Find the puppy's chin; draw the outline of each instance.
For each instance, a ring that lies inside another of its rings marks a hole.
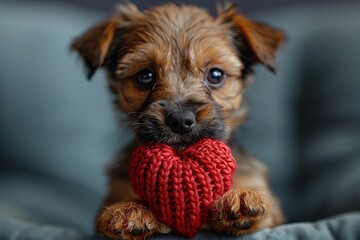
[[[182,151],[194,144],[199,140],[201,139],[197,139],[193,141],[190,141],[186,139],[182,141],[181,140],[178,142],[166,143],[169,145],[173,148],[179,151]]]
[[[220,140],[225,141],[224,127],[222,125],[220,121],[218,122],[215,121],[207,126],[199,127],[190,133],[180,134],[172,132],[168,126],[164,125],[159,125],[148,123],[144,125],[144,128],[140,129],[136,133],[138,139],[142,144],[151,142],[154,143],[163,143],[167,144],[177,150],[181,151],[185,149],[194,144],[200,140],[204,138],[208,138]]]
[[[166,142],[164,142],[172,147],[177,150],[180,151],[184,150],[192,145],[193,145],[202,139],[207,138],[215,139],[224,141],[224,139],[222,139],[220,135],[212,134],[203,135],[205,134],[199,134],[195,136],[191,134],[186,134],[188,135],[184,135],[170,141]]]
[[[179,150],[183,150],[192,145],[196,143],[201,138],[193,136],[190,134],[186,134],[182,135],[178,134],[171,134],[173,135],[166,138],[163,138],[162,141],[158,141],[165,143],[169,145],[175,149]]]

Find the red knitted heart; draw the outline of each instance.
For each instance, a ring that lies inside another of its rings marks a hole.
[[[232,183],[232,177],[236,166],[235,161],[228,146],[222,142],[216,140],[204,139],[183,151],[179,153],[166,144],[147,144],[139,146],[133,153],[130,165],[130,178],[135,192],[139,195],[141,200],[151,209],[160,221],[166,224],[176,231],[186,236],[190,237],[194,236],[201,226],[207,221],[209,208],[213,202],[215,200],[229,190]]]

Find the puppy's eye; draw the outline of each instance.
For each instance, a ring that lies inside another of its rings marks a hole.
[[[226,76],[224,72],[224,71],[218,68],[211,68],[209,72],[208,71],[207,79],[206,79],[210,87],[216,88],[222,86],[224,82]]]
[[[153,72],[151,70],[147,69],[143,69],[138,72],[136,76],[136,80],[139,86],[142,87],[150,87],[155,81],[155,76]]]

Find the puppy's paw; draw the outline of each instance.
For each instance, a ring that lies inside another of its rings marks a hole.
[[[269,197],[263,191],[249,190],[235,189],[227,192],[212,204],[209,214],[210,218],[209,223],[210,227],[219,232],[225,232],[232,235],[239,235],[246,234],[271,226],[271,218],[269,212]]]
[[[156,218],[150,210],[146,207],[140,203],[135,201],[127,201],[125,202],[120,202],[107,207],[100,213],[97,219],[97,229],[100,234],[112,239],[140,240],[145,239],[152,235],[160,233],[166,233],[170,231],[168,227],[158,222]]]

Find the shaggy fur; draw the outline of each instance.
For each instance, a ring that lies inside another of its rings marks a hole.
[[[72,47],[83,58],[89,79],[100,66],[107,71],[109,86],[116,96],[118,108],[127,114],[130,126],[134,131],[136,138],[112,168],[109,192],[97,220],[97,228],[99,233],[114,239],[143,239],[151,235],[171,231],[167,227],[157,221],[150,211],[137,201],[130,185],[128,175],[130,155],[134,147],[144,142],[164,142],[178,149],[183,149],[204,137],[212,138],[228,142],[234,129],[246,120],[247,110],[243,102],[243,92],[253,65],[259,63],[274,71],[274,61],[276,53],[284,39],[284,33],[264,24],[257,23],[238,14],[234,5],[219,8],[216,18],[210,15],[203,9],[191,6],[169,4],[141,12],[133,4],[119,5],[116,15],[90,29],[73,42]],[[246,234],[267,227],[271,227],[281,223],[283,219],[279,204],[272,195],[268,185],[266,168],[260,163],[235,146],[231,146],[235,158],[240,162],[234,181],[233,189],[216,201],[210,211],[212,217],[208,225],[216,231],[235,235]],[[192,112],[197,122],[190,132],[175,133],[169,126],[167,117],[177,112]],[[210,70],[216,68],[223,72],[224,80],[220,86],[212,86],[208,81]],[[155,80],[150,86],[141,85],[136,81],[143,69],[150,71]]]

